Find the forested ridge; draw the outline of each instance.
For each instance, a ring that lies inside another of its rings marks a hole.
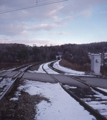
[[[89,62],[88,57],[88,52],[94,53],[98,53],[107,52],[107,42],[100,42],[102,43],[98,43],[82,44],[66,44],[58,46],[42,46],[38,47],[35,45],[32,47],[27,45],[21,44],[0,44],[0,63],[17,63],[17,62],[21,63],[38,62],[42,62],[54,60],[57,58],[55,56],[59,53],[57,52],[62,52],[63,56],[63,58],[68,59],[70,61],[75,62],[79,64],[81,64]],[[72,54],[73,58],[72,61],[69,57],[69,54]]]

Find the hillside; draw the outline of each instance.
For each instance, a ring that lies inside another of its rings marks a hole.
[[[67,44],[59,46],[43,46],[39,47],[35,46],[31,47],[32,46],[27,46],[23,44],[0,44],[0,63],[28,63],[28,62],[49,61],[54,60],[56,55],[59,53],[57,52],[62,52],[63,54],[63,58],[68,59],[70,62],[69,58],[70,57],[66,55],[69,54],[67,53],[72,54],[73,58],[72,62],[80,64],[82,64],[86,62],[89,62],[88,57],[88,52],[95,53],[97,53],[107,52],[107,42],[100,42],[102,43],[98,43],[82,44],[81,45],[75,44]]]

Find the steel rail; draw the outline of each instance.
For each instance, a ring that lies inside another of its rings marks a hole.
[[[1,91],[3,92],[0,96],[0,105],[2,103],[5,96],[9,93],[10,93],[16,81],[21,79],[24,74],[24,72],[25,72],[31,67],[35,65],[36,64],[33,64],[29,65],[27,66],[29,67],[23,66],[24,67],[26,68],[22,71],[17,71],[18,72],[11,77],[8,77],[11,78],[11,82],[10,82],[8,86],[7,84],[5,91]],[[1,81],[0,82],[5,78],[8,78],[6,77],[7,76],[3,77]],[[21,65],[20,69],[18,67],[18,70],[19,70],[23,68],[22,67]]]
[[[91,87],[95,90],[99,92],[104,95],[107,95],[107,92],[101,90],[93,86],[86,83],[80,78],[76,76],[67,76],[66,74],[66,76],[76,80],[77,81],[82,83],[87,86]],[[60,71],[59,73],[64,73],[64,72],[57,69],[52,66],[54,62],[53,62],[47,66],[49,67],[49,68],[57,72]]]
[[[77,96],[72,92],[65,88],[63,84],[57,79],[52,75],[47,72],[44,68],[44,63],[42,67],[45,72],[50,76],[52,77],[50,78],[53,78],[56,82],[60,83],[61,87],[71,96],[76,100],[87,110],[93,115],[98,119],[96,120],[107,120],[107,118],[106,118],[97,111],[91,107],[91,106],[87,104]],[[82,81],[78,80],[78,82],[80,82],[85,85],[90,87],[90,85],[87,84]],[[51,67],[48,67],[57,72],[59,71],[57,70],[54,69],[56,68],[52,69],[52,65]],[[91,86],[93,89],[95,89],[95,87]],[[102,92],[100,91],[102,90],[98,91],[98,92]],[[50,66],[49,64],[48,66]],[[69,77],[68,75],[67,77]],[[73,77],[73,79],[74,79],[74,78]],[[98,89],[96,89],[96,90],[97,90]]]

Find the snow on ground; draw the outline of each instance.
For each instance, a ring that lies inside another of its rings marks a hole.
[[[15,97],[11,98],[10,97],[10,101],[14,100],[12,101],[17,101],[19,99]]]
[[[35,72],[38,73],[46,73],[42,68],[43,64],[41,64],[38,70],[30,71],[29,69],[28,72],[35,73]]]
[[[2,73],[6,71],[12,71],[16,69],[16,68],[17,67],[6,70],[1,70],[0,73]]]
[[[48,67],[48,65],[52,62],[49,62],[44,64],[44,69],[50,74],[58,74],[60,73],[56,72]]]
[[[34,72],[39,73],[46,73],[42,68],[42,67],[44,64],[44,69],[50,74],[59,74],[59,73],[54,71],[47,66],[52,62],[48,62],[43,64],[41,65],[40,66],[38,70],[30,71],[27,72],[36,73]]]
[[[16,69],[16,67],[8,70],[6,71],[12,71]]]
[[[95,96],[99,98],[107,100],[107,96],[105,96],[102,94],[98,92],[92,88],[90,89],[95,93],[97,94],[93,96]]]
[[[5,70],[1,70],[0,73],[7,71]]]
[[[59,61],[61,60],[58,61],[53,64],[53,67],[66,73],[64,74],[67,75],[85,75],[85,72],[82,72],[70,69],[70,68],[63,67],[59,65]]]
[[[4,78],[0,83],[0,90],[1,88],[0,95],[0,101],[2,99],[5,94],[10,88],[12,84],[13,84],[15,80],[12,80],[12,78]]]
[[[93,95],[97,98],[96,101],[87,101],[86,103],[88,104],[95,109],[96,109],[100,112],[99,113],[103,115],[107,118],[107,96],[105,96],[102,94],[96,91],[92,88],[91,88],[94,93],[96,93],[96,95]],[[100,101],[101,100],[103,101]]]
[[[107,89],[102,88],[98,87],[97,88],[105,92],[107,92]]]
[[[63,86],[67,89],[71,89],[69,88],[73,89],[76,89],[78,87],[74,86],[65,85]]]
[[[0,86],[1,90],[4,86],[7,86],[11,84],[12,80],[12,78],[5,78],[0,82]]]
[[[35,106],[37,114],[35,116],[35,120],[56,120],[54,119],[63,120],[95,120],[97,119],[94,116],[90,115],[90,113],[83,108],[79,103],[65,92],[58,83],[56,84],[46,83],[28,80],[26,80],[25,83],[25,85],[21,85],[18,89],[19,91],[23,90],[31,95],[39,95],[48,98],[50,102],[44,101],[44,100]]]
[[[55,68],[65,72],[65,75],[85,75],[85,72],[82,72],[74,70],[64,67],[63,67],[59,65],[59,61],[57,62],[55,62],[53,66]],[[52,62],[54,62],[52,61],[50,62],[45,63],[45,64],[40,65],[39,69],[34,71],[27,71],[29,72],[36,73],[34,72],[39,73],[45,73],[45,72],[42,68],[43,65],[44,65],[44,69],[50,74],[58,74],[60,73],[56,72],[48,67],[48,65]]]

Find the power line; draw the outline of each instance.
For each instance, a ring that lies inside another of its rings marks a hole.
[[[51,2],[51,3],[39,4],[41,5],[37,4],[32,6],[22,7],[24,8],[19,8],[12,10],[11,10],[0,12],[0,14],[3,14],[16,11],[27,9],[33,8],[36,7],[45,6],[46,5],[53,4],[65,1],[68,1],[66,0],[61,0],[59,1]]]

